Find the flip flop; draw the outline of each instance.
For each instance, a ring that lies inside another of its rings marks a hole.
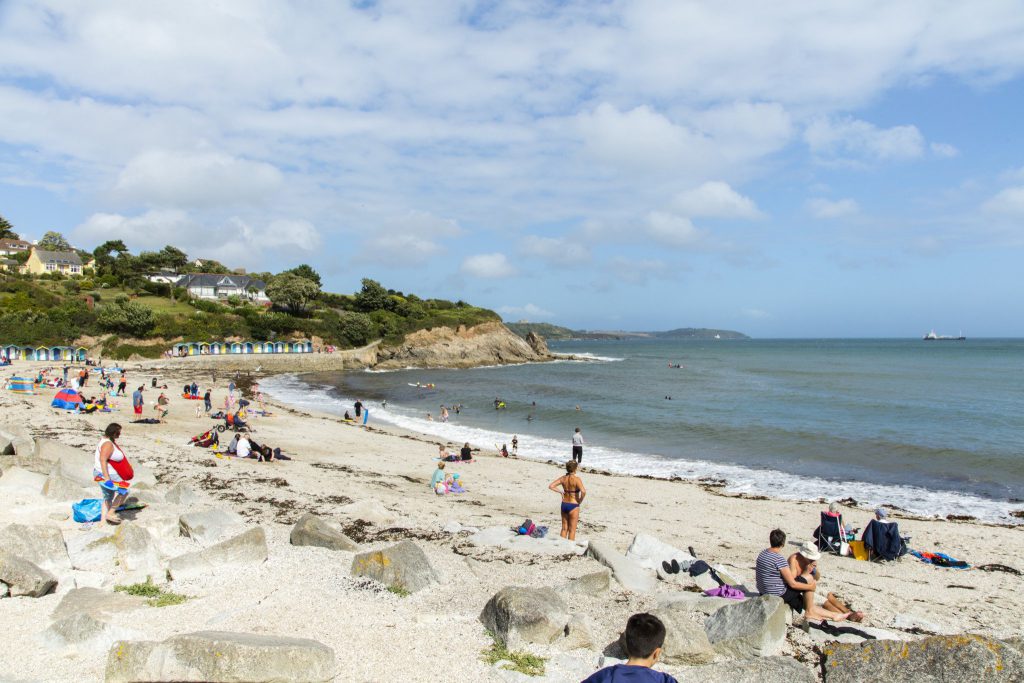
[[[671,561],[672,574],[678,574],[681,570],[680,564],[674,557]]]
[[[669,574],[671,574],[675,573],[672,568],[671,564],[667,561],[663,561],[662,566],[665,572]]]

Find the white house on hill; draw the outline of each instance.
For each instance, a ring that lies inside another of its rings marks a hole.
[[[230,296],[235,296],[259,303],[269,303],[269,299],[266,295],[264,281],[242,275],[194,274],[188,274],[180,277],[173,285],[187,289],[190,296],[200,299],[213,300],[223,300]]]

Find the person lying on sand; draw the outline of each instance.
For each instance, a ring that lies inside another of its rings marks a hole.
[[[853,612],[830,592],[822,606],[815,605],[815,592],[820,576],[817,565],[821,555],[813,542],[804,542],[788,560],[781,553],[786,541],[786,534],[777,528],[771,532],[769,537],[770,547],[762,551],[757,557],[755,573],[758,592],[764,595],[778,595],[796,613],[804,612],[807,620],[862,621],[866,616],[861,612]]]

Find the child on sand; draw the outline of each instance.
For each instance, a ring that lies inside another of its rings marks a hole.
[[[624,636],[624,644],[628,659],[625,664],[617,664],[600,670],[585,679],[582,683],[678,683],[675,678],[665,673],[651,669],[661,655],[666,635],[665,625],[656,616],[646,613],[639,613],[631,616],[628,620]]]

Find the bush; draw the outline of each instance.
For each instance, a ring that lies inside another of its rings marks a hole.
[[[153,329],[155,322],[154,312],[146,306],[129,300],[121,295],[116,297],[114,302],[106,305],[101,308],[97,317],[97,321],[101,328],[107,331],[127,334],[134,337],[144,337]]]
[[[79,282],[75,280],[67,280],[62,283],[62,287],[67,293],[72,294],[76,294],[81,291],[81,287]]]

